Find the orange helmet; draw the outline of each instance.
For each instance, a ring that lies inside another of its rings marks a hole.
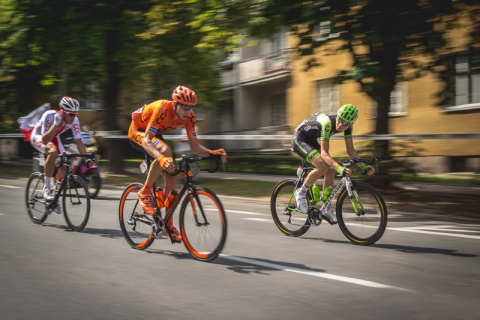
[[[189,106],[195,106],[197,103],[197,97],[194,91],[185,86],[179,85],[173,91],[172,96],[173,100],[174,100],[181,104]]]

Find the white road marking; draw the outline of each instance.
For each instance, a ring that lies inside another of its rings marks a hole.
[[[298,268],[287,267],[277,264],[271,263],[245,258],[240,257],[221,254],[220,256],[226,259],[260,266],[273,269],[290,272],[321,278],[349,283],[357,285],[380,289],[389,289],[405,291],[413,291],[408,289],[392,286],[371,281],[354,278],[331,274],[324,272],[311,271]]]
[[[403,227],[397,228],[387,227],[387,230],[426,234],[445,236],[464,238],[473,239],[480,239],[480,236],[464,234],[465,233],[480,233],[480,225],[457,224],[459,225],[437,225],[425,226],[407,227]],[[247,215],[268,215],[266,214],[257,212],[234,210],[227,210],[227,212],[233,213],[237,213]],[[272,222],[272,219],[256,218],[242,218],[246,220],[265,222]],[[356,225],[361,226],[367,228],[374,228],[374,226],[364,225],[352,223],[347,223],[347,225]],[[473,230],[466,229],[467,228],[473,228]],[[466,227],[463,229],[458,229],[462,227]],[[303,221],[305,219],[299,219]],[[446,233],[451,232],[453,233]]]
[[[389,230],[408,232],[417,233],[437,235],[473,239],[480,239],[480,236],[474,235],[463,234],[457,232],[470,233],[480,233],[480,225],[464,225],[458,224],[460,225],[440,225],[422,226],[412,227],[390,228],[386,228]],[[476,230],[458,229],[458,228],[463,226],[470,228],[477,228]],[[456,232],[458,233],[447,233],[448,232]],[[453,227],[456,229],[451,229]]]
[[[248,220],[255,221],[265,222],[272,223],[273,221],[272,219],[260,218],[244,218],[244,220]]]
[[[237,213],[251,215],[262,215],[262,213],[254,212],[247,211],[231,210],[227,210],[227,212]]]
[[[22,187],[7,185],[0,185],[0,187],[8,188],[17,189]]]

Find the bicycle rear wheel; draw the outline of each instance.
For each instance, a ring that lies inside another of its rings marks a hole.
[[[294,194],[296,187],[296,181],[292,179],[286,179],[279,182],[275,187],[272,193],[271,198],[270,205],[272,217],[279,230],[286,235],[291,236],[301,236],[307,232],[311,225],[310,221],[307,214],[303,214],[297,207],[296,200]],[[307,201],[310,201],[310,196],[307,192]]]
[[[31,220],[36,224],[40,224],[44,222],[48,216],[46,208],[46,203],[43,197],[44,179],[43,174],[39,172],[33,172],[30,176],[28,180],[25,192],[25,196],[26,206],[27,212]]]
[[[210,261],[216,258],[220,253],[225,245],[227,234],[227,218],[223,207],[220,201],[213,191],[202,187],[196,187],[192,193],[188,193],[184,199],[181,208],[179,222],[184,245],[191,255],[195,258],[202,261]]]
[[[132,248],[142,250],[147,248],[154,242],[154,234],[152,227],[153,218],[145,213],[140,206],[137,195],[143,185],[139,183],[134,183],[127,186],[122,195],[120,200],[119,211],[119,221],[122,233],[126,241]]]
[[[86,225],[88,221],[90,213],[90,199],[87,187],[83,179],[76,175],[67,176],[67,181],[64,187],[62,201],[64,217],[69,228],[74,231],[82,231]]]
[[[355,195],[352,199],[348,196],[348,192],[345,188],[338,198],[336,207],[337,213],[337,218],[339,226],[344,235],[353,243],[357,245],[371,245],[380,239],[386,229],[387,221],[387,208],[383,198],[379,191],[369,184],[365,182],[354,182],[352,189]]]

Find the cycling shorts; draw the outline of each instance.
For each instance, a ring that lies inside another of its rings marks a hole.
[[[317,140],[317,139],[302,133],[303,132],[299,132],[294,134],[291,143],[291,147],[293,151],[297,154],[303,159],[310,163],[312,163],[314,159],[320,156],[320,145]]]

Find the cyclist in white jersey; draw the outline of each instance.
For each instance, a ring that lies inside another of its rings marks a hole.
[[[80,106],[78,101],[72,98],[66,96],[61,99],[59,104],[60,110],[49,110],[45,112],[35,126],[31,134],[30,141],[34,148],[40,152],[45,154],[44,173],[45,171],[45,183],[43,192],[45,200],[50,201],[54,199],[54,180],[53,175],[55,167],[55,162],[59,155],[65,151],[60,139],[59,135],[68,130],[72,130],[74,139],[80,153],[87,153],[81,138],[81,134],[80,123],[77,117]],[[91,159],[85,160],[89,166],[93,164]],[[62,177],[65,168],[60,168],[60,173]]]

